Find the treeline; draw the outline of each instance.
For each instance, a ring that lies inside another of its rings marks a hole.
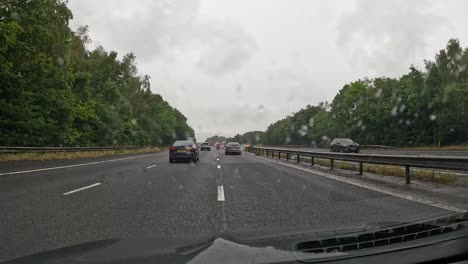
[[[309,105],[304,109],[270,125],[265,132],[251,132],[259,135],[260,141],[244,141],[243,135],[237,135],[242,143],[247,143],[273,145],[294,145],[327,146],[331,139],[338,137],[348,137],[362,144],[378,144],[394,146],[445,145],[468,143],[468,49],[463,49],[458,40],[452,39],[447,42],[446,48],[439,51],[436,55],[434,61],[425,60],[425,70],[420,70],[411,65],[409,72],[397,79],[384,77],[360,80],[347,84],[340,90],[331,103],[323,102],[316,106]]]
[[[264,132],[260,131],[253,131],[242,134],[242,135],[238,134],[233,137],[225,137],[216,135],[212,137],[207,138],[206,141],[212,143],[221,142],[225,141],[226,142],[233,142],[248,143],[253,144],[254,141],[256,145],[257,144],[261,144]]]
[[[150,76],[138,74],[134,54],[128,54],[119,59],[115,51],[107,51],[101,47],[91,51],[85,47],[90,40],[87,34],[88,27],[80,27],[76,32],[70,31],[69,24],[72,14],[63,0],[40,0],[30,1],[6,0],[0,6],[0,145],[9,146],[99,146],[124,145],[155,145],[168,144],[177,138],[194,137],[194,131],[186,122],[186,118],[158,95],[150,92]]]

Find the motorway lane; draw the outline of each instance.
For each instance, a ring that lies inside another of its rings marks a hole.
[[[286,231],[335,228],[340,227],[356,227],[365,223],[374,224],[386,222],[413,221],[425,218],[431,215],[448,213],[445,210],[434,208],[355,186],[336,181],[306,172],[297,170],[268,161],[261,160],[251,155],[247,154],[242,156],[222,156],[224,186],[226,195],[226,203],[225,208],[228,230],[236,232],[269,229],[276,231],[282,230]]]
[[[410,221],[450,213],[445,210],[397,198],[263,160],[249,155],[233,156],[214,150],[201,152],[200,162],[196,164],[186,163],[169,164],[167,152],[115,162],[103,163],[86,166],[5,176],[0,176],[0,209],[3,213],[0,229],[3,244],[0,250],[0,261],[61,247],[107,238],[128,238],[205,237],[228,233],[248,233],[263,231],[273,233],[303,230],[362,226],[363,223]],[[64,197],[63,193],[96,183],[102,184]],[[225,201],[219,201],[218,187],[223,185]]]
[[[157,238],[178,236],[183,237],[198,235],[215,235],[221,230],[218,204],[216,200],[217,192],[215,159],[202,153],[201,162],[193,166],[189,163],[169,164],[167,152],[155,155],[127,161],[123,164],[107,164],[107,169],[90,166],[30,174],[31,177],[48,177],[61,183],[64,177],[72,181],[70,185],[51,182],[48,189],[43,183],[38,187],[28,186],[22,187],[24,180],[20,179],[18,189],[27,188],[29,192],[22,191],[20,196],[1,197],[0,210],[5,213],[0,226],[0,234],[4,242],[0,252],[0,261],[29,254],[85,242],[108,238],[153,237]],[[83,187],[99,180],[102,185],[66,196],[62,194],[80,186],[72,179],[84,177]],[[145,168],[155,164],[159,165],[150,169]],[[74,173],[64,172],[71,169]]]

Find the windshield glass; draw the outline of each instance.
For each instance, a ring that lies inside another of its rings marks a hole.
[[[0,0],[0,213],[0,262],[72,246],[95,247],[98,255],[103,246],[126,245],[111,252],[133,256],[163,252],[199,254],[198,246],[176,249],[180,245],[216,245],[233,246],[232,241],[264,241],[265,252],[274,251],[276,238],[288,245],[287,253],[292,254],[298,234],[304,234],[303,242],[318,230],[334,234],[357,229],[375,230],[381,227],[415,222],[468,209],[468,1],[418,0],[331,0],[327,1],[281,0]],[[325,251],[342,252],[344,247],[330,247]],[[154,249],[142,250],[136,240]],[[33,259],[31,263],[41,263],[43,259]]]
[[[175,142],[174,142],[173,146],[189,146],[193,145],[193,142],[189,141],[177,141]]]

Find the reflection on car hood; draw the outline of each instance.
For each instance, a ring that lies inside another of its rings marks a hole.
[[[301,255],[301,252],[293,251],[294,245],[301,241],[326,237],[335,237],[363,232],[368,232],[384,227],[411,224],[396,222],[382,222],[335,230],[310,230],[287,229],[280,231],[256,231],[247,233],[223,233],[211,236],[200,237],[160,239],[149,238],[129,239],[112,239],[95,241],[37,254],[14,260],[8,263],[147,263],[269,263],[295,261],[310,257],[311,255]]]

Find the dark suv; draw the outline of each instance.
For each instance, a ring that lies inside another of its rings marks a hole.
[[[336,138],[331,141],[330,146],[330,151],[333,152],[352,152],[359,153],[360,149],[360,148],[359,144],[352,141],[351,139],[347,138]]]
[[[196,145],[193,141],[189,140],[179,140],[174,142],[169,151],[169,162],[171,163],[178,160],[193,161],[195,164],[199,159],[199,153],[198,149]]]

